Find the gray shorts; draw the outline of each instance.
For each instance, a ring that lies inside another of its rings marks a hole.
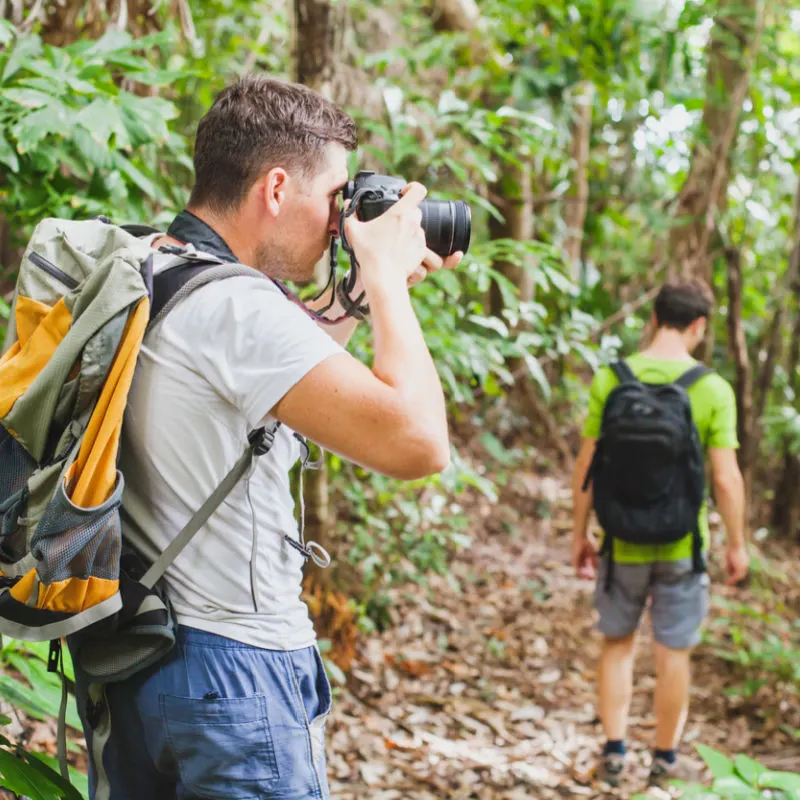
[[[610,589],[605,591],[605,576],[607,568],[607,556],[600,563],[594,597],[594,604],[599,614],[598,630],[608,638],[625,638],[637,630],[649,597],[651,621],[655,640],[666,647],[678,650],[691,648],[699,643],[701,626],[708,612],[709,600],[709,577],[707,573],[697,573],[693,571],[691,558],[678,561],[662,561],[646,564],[614,563],[613,577]]]

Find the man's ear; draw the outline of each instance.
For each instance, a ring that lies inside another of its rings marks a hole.
[[[697,341],[701,343],[705,337],[708,321],[706,317],[700,317],[692,323],[692,332]]]
[[[263,201],[268,214],[277,217],[280,212],[281,208],[285,202],[288,185],[290,178],[287,172],[282,168],[276,167],[268,171],[261,181],[261,191],[263,194]]]

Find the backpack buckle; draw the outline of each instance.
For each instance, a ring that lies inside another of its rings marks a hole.
[[[262,427],[248,433],[248,442],[253,449],[254,455],[259,456],[265,455],[273,446],[275,438],[275,430]]]
[[[158,248],[159,252],[161,252],[170,255],[185,255],[188,249],[184,246],[170,245],[163,245]]]

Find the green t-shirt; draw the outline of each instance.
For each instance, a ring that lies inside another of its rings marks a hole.
[[[715,373],[703,377],[688,390],[693,416],[705,453],[710,449],[738,448],[735,395],[729,383]],[[692,550],[690,533],[686,538],[668,545],[639,545],[613,540],[614,560],[623,563],[649,563],[655,561],[673,561],[691,557]],[[698,362],[686,360],[665,360],[635,354],[625,359],[638,379],[646,383],[663,383],[672,382]],[[584,437],[599,438],[603,411],[607,397],[618,381],[611,368],[605,367],[597,371],[591,387],[588,416],[583,431]],[[699,516],[699,528],[704,544],[704,550],[708,548],[709,532],[707,507],[704,503]]]

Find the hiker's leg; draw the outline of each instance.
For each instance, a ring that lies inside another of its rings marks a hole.
[[[610,587],[606,585],[608,562],[606,557],[601,560],[594,597],[594,605],[599,614],[597,628],[604,635],[598,675],[599,712],[607,738],[611,741],[624,739],[632,691],[632,678],[636,632],[647,601],[651,568],[649,564],[615,563]]]
[[[655,746],[657,750],[666,751],[673,750],[677,747],[687,719],[689,700],[690,674],[690,650],[674,650],[655,642],[654,647],[656,674],[656,683],[654,703],[657,724]]]
[[[101,687],[92,685],[76,667],[75,674],[75,686],[76,702],[84,730],[89,760],[89,776],[90,797],[111,800],[175,800],[177,789],[176,774],[166,774],[159,769],[153,758],[151,748],[157,746],[158,736],[154,736],[139,713],[138,698],[142,682],[146,680],[146,675]]]
[[[655,710],[657,719],[656,749],[663,751],[674,750],[678,743],[688,714],[690,678],[690,652],[700,642],[700,631],[708,610],[709,596],[709,579],[706,573],[699,574],[693,571],[691,559],[671,562],[660,562],[654,566],[652,591],[651,616],[655,642],[654,649],[656,668]]]
[[[635,658],[635,633],[626,637],[615,639],[605,637],[602,646],[598,675],[599,713],[607,741],[625,740],[628,716],[632,694],[634,656]]]
[[[185,654],[181,672],[170,674],[171,685],[162,685],[157,695],[150,694],[147,713],[155,714],[167,734],[167,755],[174,759],[179,777],[178,800],[219,797],[228,800],[328,800],[323,749],[324,721],[330,707],[330,688],[317,650],[313,647],[287,652],[262,649],[214,634],[180,626],[177,639]]]

